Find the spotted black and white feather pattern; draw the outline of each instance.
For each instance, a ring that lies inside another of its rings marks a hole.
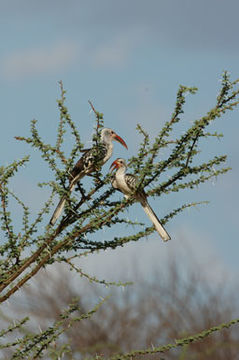
[[[104,144],[99,144],[97,148],[93,148],[86,151],[83,155],[78,161],[70,173],[69,180],[70,184],[69,185],[69,190],[71,193],[74,189],[77,183],[81,179],[86,175],[91,173],[99,169],[103,163],[107,160],[108,152],[108,147]],[[50,225],[54,225],[57,220],[62,212],[64,208],[66,202],[66,198],[64,195],[60,200],[50,220]]]
[[[125,174],[125,181],[128,186],[130,189],[130,190],[134,191],[136,188],[138,180],[137,176],[136,176],[132,174]]]
[[[108,152],[107,146],[103,144],[99,144],[97,148],[95,147],[86,151],[84,154],[78,161],[75,165],[70,174],[70,181],[82,173],[83,174],[85,175],[92,172],[97,170],[105,161],[105,157],[107,156],[107,150]]]

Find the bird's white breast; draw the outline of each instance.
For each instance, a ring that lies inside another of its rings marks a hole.
[[[107,151],[106,155],[103,160],[103,163],[107,162],[112,155],[113,151],[113,144],[111,143],[109,144],[107,144]]]
[[[116,179],[116,187],[120,189],[125,195],[130,195],[131,193],[131,191],[126,183],[125,178],[125,174],[117,174],[115,181]]]

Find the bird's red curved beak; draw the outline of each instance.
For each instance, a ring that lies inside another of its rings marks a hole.
[[[112,135],[112,138],[120,143],[127,149],[128,149],[128,148],[125,142],[120,136],[115,133]]]
[[[111,164],[110,169],[112,172],[117,169],[119,168],[119,163],[118,165],[117,159]]]

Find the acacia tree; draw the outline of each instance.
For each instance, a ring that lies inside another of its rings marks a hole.
[[[1,271],[0,289],[1,293],[0,302],[4,302],[21,288],[43,268],[57,262],[67,264],[70,268],[91,281],[111,285],[127,285],[120,283],[109,283],[105,280],[92,278],[78,267],[77,260],[81,257],[100,250],[113,249],[132,241],[137,241],[155,231],[153,226],[147,227],[134,221],[128,220],[123,214],[134,202],[133,198],[116,201],[114,195],[115,190],[110,186],[110,175],[103,176],[97,169],[94,180],[90,179],[91,189],[79,184],[80,196],[76,196],[77,192],[70,193],[68,189],[68,175],[83,147],[76,124],[72,121],[65,103],[65,90],[60,82],[61,97],[58,103],[60,117],[55,145],[46,144],[39,135],[36,119],[31,122],[31,137],[16,137],[16,139],[27,143],[40,152],[43,159],[52,171],[55,180],[39,184],[40,187],[50,187],[51,195],[34,220],[30,220],[31,211],[18,196],[8,188],[12,178],[20,168],[30,160],[28,156],[5,167],[0,168],[1,223],[3,239],[0,249],[1,257],[0,267]],[[229,170],[224,164],[226,160],[226,155],[221,155],[202,161],[199,146],[204,146],[203,142],[223,135],[208,130],[209,125],[228,111],[238,106],[238,80],[232,82],[226,71],[222,78],[222,84],[214,106],[202,117],[193,121],[189,127],[177,137],[177,126],[182,120],[183,108],[187,94],[195,94],[198,89],[184,86],[179,86],[175,108],[171,117],[151,140],[146,130],[138,124],[136,129],[143,137],[136,155],[130,158],[128,162],[132,172],[139,174],[138,189],[144,188],[148,196],[159,197],[163,194],[180,191],[184,189],[192,189],[202,183]],[[39,358],[48,348],[65,330],[65,326],[72,327],[76,322],[84,321],[95,313],[104,300],[87,313],[80,313],[80,301],[72,300],[67,309],[63,310],[59,320],[40,333],[25,335],[14,341],[3,343],[1,347],[11,347],[15,349],[12,359]],[[115,355],[112,359],[124,359],[146,354],[168,351],[172,348],[202,339],[212,332],[235,323],[239,320],[234,320],[229,323],[205,331],[195,336],[179,340],[174,343],[149,349],[136,351],[122,355]],[[66,197],[67,201],[64,214],[59,224],[54,227],[48,225],[49,214],[55,193]],[[104,227],[110,228],[122,223],[134,226],[134,230],[125,235],[114,237],[109,241],[94,239],[93,235],[98,233]],[[9,210],[9,202],[12,198],[22,208],[22,228],[18,229]],[[96,116],[96,126],[93,141],[97,152],[100,130],[103,126],[103,115],[95,110],[91,104]],[[199,204],[191,201],[174,209],[161,220],[164,224],[184,209]],[[69,128],[76,141],[68,157],[64,150],[65,134]],[[1,336],[5,336],[10,332],[25,326],[26,318],[1,331]],[[135,225],[140,226],[140,230],[135,231]],[[167,150],[162,155],[162,149]]]

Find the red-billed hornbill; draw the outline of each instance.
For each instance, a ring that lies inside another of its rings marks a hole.
[[[102,128],[100,136],[100,141],[98,146],[85,151],[83,156],[79,159],[70,173],[69,180],[69,191],[72,192],[77,182],[85,176],[90,174],[100,168],[104,164],[105,164],[112,155],[113,149],[113,145],[112,141],[115,140],[121,143],[127,150],[127,146],[123,139],[118,135],[111,129],[107,128]],[[49,224],[53,226],[61,214],[65,205],[66,201],[66,196],[63,196],[60,200],[50,220]]]
[[[124,159],[118,158],[111,165],[112,170],[117,169],[116,173],[112,176],[111,182],[113,187],[121,192],[125,195],[126,199],[133,195],[133,196],[142,206],[145,212],[154,225],[158,233],[163,241],[167,241],[171,239],[169,235],[160,222],[157,216],[152,209],[149,204],[147,200],[147,196],[143,190],[137,191],[135,192],[137,185],[138,179],[136,175],[130,174],[126,174],[127,165]]]

